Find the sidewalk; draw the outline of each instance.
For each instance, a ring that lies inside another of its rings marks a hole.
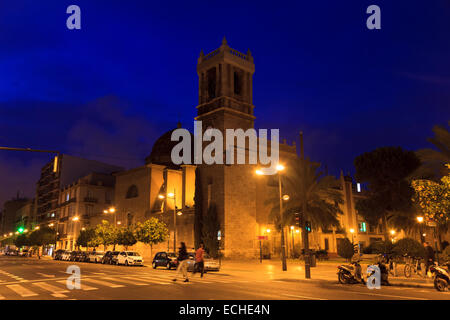
[[[343,261],[323,261],[317,262],[317,266],[311,268],[311,279],[305,279],[305,271],[303,261],[287,259],[287,271],[282,271],[282,262],[274,259],[271,260],[263,260],[261,264],[258,260],[238,261],[228,260],[222,261],[220,273],[228,274],[227,273],[258,278],[263,277],[276,280],[284,280],[327,281],[338,282],[337,273],[337,266],[346,262]],[[403,266],[397,266],[397,277],[389,275],[389,280],[392,285],[397,286],[412,287],[433,288],[434,284],[432,278],[419,278],[417,275],[410,278],[403,277]],[[364,275],[368,264],[364,263],[362,268]]]

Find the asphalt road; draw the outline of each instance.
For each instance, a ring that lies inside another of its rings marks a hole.
[[[44,300],[68,300],[72,299],[81,300],[127,299],[140,300],[247,300],[327,300],[331,299],[370,300],[450,300],[450,292],[441,293],[436,290],[410,287],[384,287],[378,290],[370,290],[362,285],[341,285],[337,281],[315,279],[311,280],[290,279],[281,277],[268,277],[267,274],[255,272],[240,273],[228,272],[208,272],[202,280],[197,273],[194,277],[189,272],[190,282],[184,284],[181,279],[175,282],[171,281],[175,274],[175,270],[155,269],[148,267],[132,267],[70,262],[18,257],[0,256],[0,299],[19,300],[27,299]],[[81,289],[68,290],[66,283],[68,276],[66,269],[72,265],[80,266],[81,273]]]

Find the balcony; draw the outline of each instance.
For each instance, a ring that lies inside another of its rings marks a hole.
[[[97,203],[98,201],[98,199],[97,198],[89,197],[85,197],[84,200],[84,202]]]

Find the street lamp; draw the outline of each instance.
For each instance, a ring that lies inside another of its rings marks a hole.
[[[116,208],[115,207],[111,207],[108,209],[103,210],[103,213],[106,214],[114,214],[114,225],[116,225],[116,215],[114,213],[116,212]]]
[[[176,191],[174,188],[174,192],[171,192],[167,193],[167,197],[168,198],[173,199],[174,203],[173,217],[174,227],[174,245],[173,243],[174,252],[176,252],[176,240],[177,230],[176,217],[177,215],[181,216],[183,212],[179,211],[177,213],[176,198]],[[163,195],[161,194],[157,196],[160,199],[165,199],[166,197],[166,196]]]
[[[286,168],[281,164],[277,164],[276,169],[278,173],[278,177],[279,197],[280,214],[281,230],[281,250],[282,266],[282,270],[285,271],[287,270],[286,260],[285,243],[284,233],[283,222],[283,209],[282,204],[283,198],[281,180],[281,172]],[[258,175],[263,175],[264,173],[259,169],[258,169],[254,172]]]
[[[73,222],[77,222],[81,219],[77,216],[76,216],[71,219]],[[76,241],[77,231],[76,233],[77,229],[78,228],[75,228],[74,237],[74,241]],[[73,244],[76,245],[76,244],[77,243]]]
[[[425,241],[425,234],[423,232],[423,226],[424,218],[422,216],[418,216],[417,219],[417,220],[419,224],[419,228],[421,243],[423,244]]]
[[[352,246],[354,243],[354,236],[353,238],[354,232],[355,230],[352,228],[349,230],[352,236]]]

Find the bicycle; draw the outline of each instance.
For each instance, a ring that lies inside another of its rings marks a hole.
[[[404,270],[404,273],[405,277],[410,278],[412,274],[412,273],[416,274],[421,277],[424,277],[424,269],[421,262],[422,258],[418,257],[406,257],[406,262]]]

